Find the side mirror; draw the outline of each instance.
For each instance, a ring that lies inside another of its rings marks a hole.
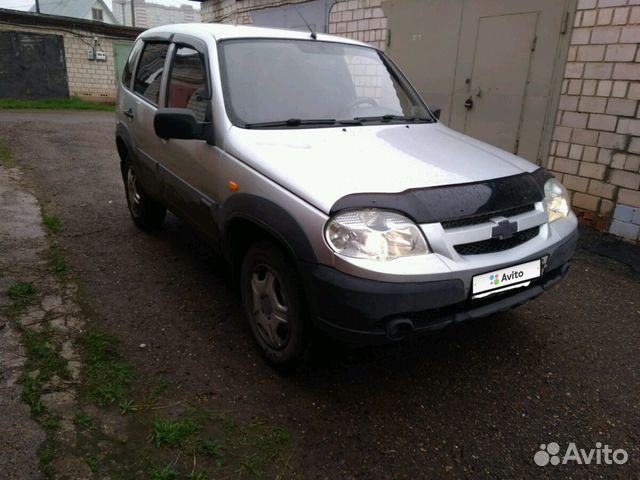
[[[157,136],[164,139],[203,139],[203,127],[197,120],[193,110],[182,108],[162,108],[157,110],[154,117],[154,129]]]
[[[434,116],[439,120],[441,115],[441,108],[437,106],[433,106],[429,105],[429,109]]]

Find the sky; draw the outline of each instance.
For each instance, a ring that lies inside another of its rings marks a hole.
[[[29,10],[34,4],[34,0],[0,0],[0,8],[14,9],[19,10]],[[175,0],[146,0],[149,2],[154,3],[158,3],[171,6],[179,6],[182,4],[187,4],[192,6],[196,9],[200,9],[200,3],[195,1]],[[111,0],[104,0],[107,5],[112,9]]]

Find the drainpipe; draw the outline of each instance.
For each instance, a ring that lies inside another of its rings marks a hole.
[[[134,27],[135,27],[135,13],[134,4],[134,0],[131,0],[131,26]]]

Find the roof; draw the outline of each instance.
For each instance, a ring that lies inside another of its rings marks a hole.
[[[112,23],[118,24],[119,23],[107,5],[101,0],[39,0],[40,13],[67,17],[80,18],[85,19],[89,14],[92,8],[97,4],[103,10],[104,14],[110,17]],[[36,9],[35,5],[29,10],[35,13]]]
[[[131,27],[84,19],[67,17],[4,9],[0,8],[0,22],[20,26],[52,27],[63,30],[66,29],[78,29],[89,32],[110,37],[128,39],[134,39],[144,30],[141,28]]]
[[[185,24],[177,24],[155,27],[145,31],[141,36],[152,36],[164,33],[178,33],[194,35],[211,35],[217,40],[236,38],[275,38],[298,39],[309,39],[311,34],[307,31],[293,30],[274,28],[257,27],[240,25],[213,23],[189,23]],[[342,37],[318,33],[317,38],[318,40],[364,46],[371,46],[362,42]]]

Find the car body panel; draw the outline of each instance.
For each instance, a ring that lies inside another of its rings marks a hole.
[[[339,128],[271,129],[252,130],[232,127],[225,140],[224,149],[326,213],[330,212],[333,204],[344,195],[369,192],[388,193],[401,192],[408,189],[467,183],[509,176],[536,170],[536,166],[520,158],[454,131],[438,123],[429,124],[358,126]]]

